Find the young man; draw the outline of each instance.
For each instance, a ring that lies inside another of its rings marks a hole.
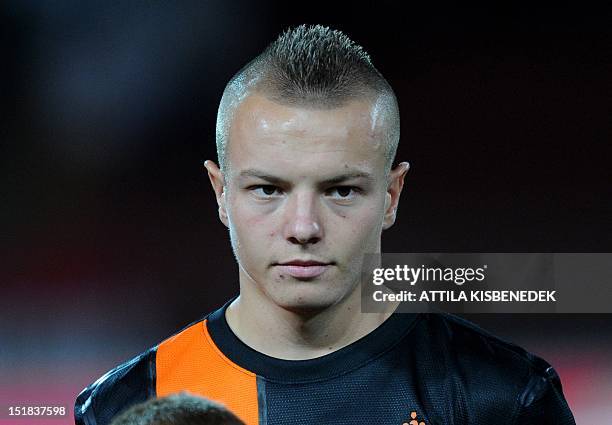
[[[248,424],[520,424],[574,424],[573,418],[563,397],[558,376],[546,362],[455,317],[438,314],[393,314],[394,306],[382,313],[365,314],[360,311],[360,279],[364,254],[381,252],[381,232],[393,225],[408,163],[392,164],[399,139],[399,114],[395,94],[362,49],[341,33],[319,26],[301,26],[282,35],[228,83],[220,104],[217,125],[218,166],[210,160],[205,163],[218,203],[220,220],[228,227],[239,270],[240,295],[209,315],[127,363],[112,370],[81,393],[75,407],[76,423],[106,425],[117,412],[147,398],[186,390],[223,403]]]

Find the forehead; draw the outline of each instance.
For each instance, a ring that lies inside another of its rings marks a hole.
[[[385,157],[385,129],[380,108],[376,101],[362,100],[353,100],[339,107],[323,109],[305,106],[288,106],[274,102],[259,94],[251,94],[236,108],[228,133],[227,154],[232,174],[248,168],[256,168],[301,177],[333,174],[337,172],[345,172],[349,168],[368,172],[372,174],[384,173]]]

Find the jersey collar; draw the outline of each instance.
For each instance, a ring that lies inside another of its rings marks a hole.
[[[271,357],[257,351],[243,343],[233,332],[226,321],[225,314],[227,308],[233,299],[209,315],[206,324],[209,333],[214,343],[227,358],[239,366],[271,381],[288,382],[309,382],[329,379],[349,372],[366,364],[394,347],[413,327],[418,315],[410,314],[394,313],[378,327],[367,335],[349,345],[323,356],[306,360],[287,360]]]

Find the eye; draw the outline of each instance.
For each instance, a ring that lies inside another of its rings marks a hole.
[[[259,185],[255,186],[251,186],[249,189],[257,196],[263,198],[268,198],[280,195],[281,190],[277,187],[272,185]]]
[[[328,189],[326,192],[326,195],[339,200],[349,200],[353,198],[357,193],[359,191],[358,188],[351,186],[339,186]]]

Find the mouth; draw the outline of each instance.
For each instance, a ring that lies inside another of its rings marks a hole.
[[[333,263],[310,260],[291,260],[289,261],[275,264],[281,273],[287,274],[295,278],[301,279],[312,278],[316,277],[322,274],[333,265]]]

